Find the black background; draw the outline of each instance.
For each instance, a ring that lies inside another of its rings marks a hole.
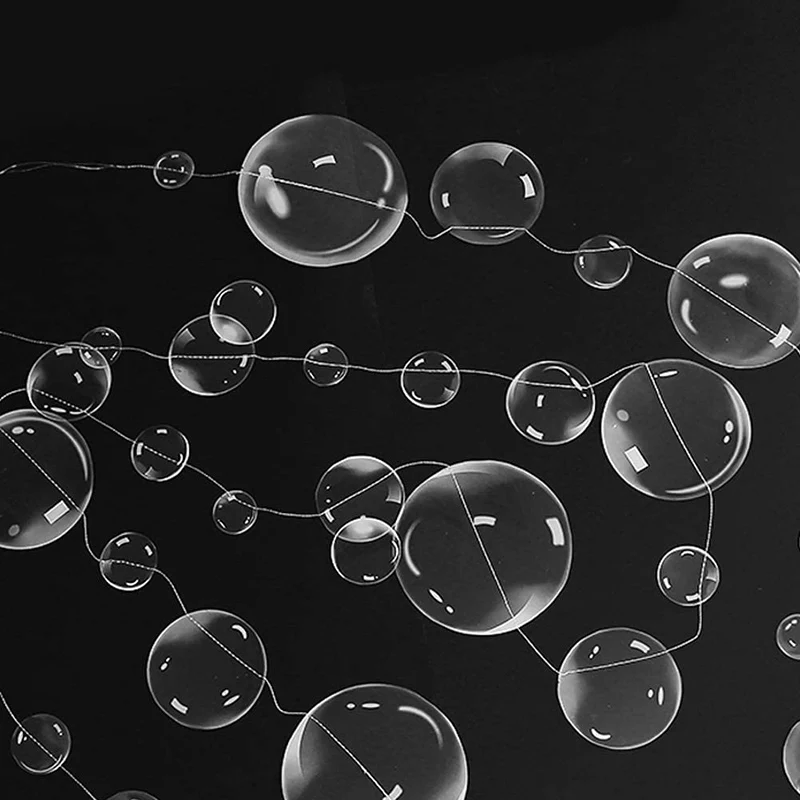
[[[646,14],[607,8],[586,18],[576,5],[544,18],[534,5],[522,16],[497,9],[432,27],[398,6],[378,5],[342,38],[317,11],[290,25],[275,18],[210,21],[203,33],[190,32],[179,14],[109,24],[108,29],[10,26],[6,33],[1,165],[32,160],[150,164],[165,150],[186,149],[202,174],[237,168],[253,142],[278,123],[303,113],[336,113],[353,119],[387,141],[406,171],[412,212],[428,232],[439,230],[426,199],[433,172],[452,151],[477,140],[507,142],[528,153],[543,173],[547,200],[533,231],[554,247],[573,248],[592,235],[607,232],[670,264],[710,237],[733,232],[760,233],[798,254],[800,201],[798,7],[795,2],[664,4]],[[671,728],[650,746],[629,752],[605,751],[579,738],[560,712],[553,677],[517,634],[492,638],[459,636],[424,620],[392,579],[370,590],[343,583],[329,564],[329,537],[320,523],[262,515],[254,529],[238,539],[218,533],[210,520],[217,489],[190,470],[166,484],[147,483],[132,472],[126,443],[90,420],[78,423],[92,450],[97,480],[87,516],[94,549],[125,529],[148,534],[189,609],[220,608],[244,617],[262,635],[270,674],[283,707],[305,710],[341,688],[365,682],[397,683],[420,693],[447,713],[463,740],[470,768],[469,800],[496,798],[792,797],[780,763],[783,738],[800,716],[797,664],[782,656],[773,642],[778,621],[798,608],[798,359],[757,370],[716,369],[733,381],[749,405],[754,431],[751,452],[735,479],[719,491],[712,549],[723,576],[699,642],[675,654],[684,682],[683,703]],[[441,349],[459,365],[506,373],[546,358],[571,362],[595,380],[631,362],[668,357],[698,359],[676,335],[665,309],[669,272],[637,259],[628,280],[612,292],[595,292],[576,278],[570,257],[549,254],[526,237],[499,247],[474,247],[451,237],[426,242],[407,220],[386,246],[359,263],[327,270],[295,266],[271,254],[248,232],[238,208],[235,177],[193,180],[180,191],[161,191],[147,170],[88,172],[56,168],[0,177],[0,329],[52,341],[71,341],[100,323],[118,329],[125,343],[164,353],[181,325],[205,312],[215,292],[233,279],[254,278],[269,287],[279,303],[278,325],[257,347],[263,355],[302,355],[321,340],[340,344],[354,364],[395,368],[423,349]],[[597,422],[609,387],[599,389],[596,423],[564,448],[539,447],[516,434],[504,414],[504,383],[466,375],[458,397],[444,409],[426,412],[405,401],[394,377],[353,372],[335,389],[314,388],[295,364],[258,364],[240,389],[219,398],[200,398],[181,390],[161,361],[126,352],[114,367],[114,389],[98,415],[130,436],[155,423],[173,424],[190,438],[192,462],[229,487],[246,489],[264,506],[311,513],[315,484],[326,468],[346,455],[368,453],[388,461],[494,459],[520,465],[551,485],[569,512],[574,544],[573,569],[561,597],[525,631],[556,664],[576,641],[598,628],[630,625],[672,646],[694,633],[697,611],[669,605],[655,586],[655,565],[668,548],[704,541],[708,502],[665,503],[638,495],[616,476],[603,454]],[[163,580],[130,595],[107,587],[76,529],[44,549],[0,553],[3,632],[0,686],[19,717],[48,712],[65,721],[74,739],[68,766],[101,800],[124,788],[143,788],[161,800],[279,798],[282,751],[296,722],[275,712],[266,693],[240,723],[213,733],[184,730],[156,708],[145,683],[145,659],[156,636],[181,612]],[[65,775],[30,777],[0,753],[0,796],[46,800],[83,796]],[[20,388],[42,347],[4,337],[0,390]],[[403,473],[409,490],[430,473],[417,468]]]

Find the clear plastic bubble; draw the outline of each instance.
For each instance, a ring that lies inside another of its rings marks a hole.
[[[103,577],[112,587],[125,591],[141,589],[149,582],[157,565],[157,552],[154,544],[147,536],[133,532],[125,532],[111,539],[104,548],[100,557],[100,570]]]
[[[90,451],[84,438],[70,423],[49,419],[32,410],[15,410],[0,416],[0,549],[29,549],[43,546],[55,541],[68,532],[80,519],[92,495],[94,474]]]
[[[515,429],[526,438],[537,443],[554,445],[566,443],[574,439],[587,429],[594,416],[596,402],[594,391],[588,378],[574,366],[561,361],[540,361],[522,370],[509,385],[506,395],[506,412]]]
[[[630,272],[633,259],[633,254],[623,241],[615,237],[607,235],[598,235],[587,240],[581,244],[574,259],[574,266],[578,275],[587,285],[597,289],[610,289],[620,285]],[[599,249],[610,248],[604,252],[584,252]]]
[[[186,185],[194,174],[195,170],[195,165],[192,158],[183,151],[174,150],[161,155],[156,162],[153,171],[153,175],[157,184],[163,188],[170,189],[180,188]]]
[[[189,453],[189,443],[185,435],[170,425],[158,425],[147,428],[136,437],[131,448],[131,459],[136,472],[147,480],[162,482],[176,477],[183,469],[188,461]]]
[[[800,722],[797,722],[790,730],[786,737],[783,747],[782,758],[783,765],[786,776],[793,789],[800,795]]]
[[[685,607],[697,606],[705,602],[713,596],[719,586],[720,578],[719,566],[711,554],[695,546],[686,545],[673,548],[663,556],[657,567],[657,583],[663,595],[672,602]]]
[[[455,226],[495,226],[488,230],[451,230],[450,234],[466,242],[484,245],[501,244],[515,239],[524,234],[524,230],[530,229],[540,214],[544,200],[544,186],[540,172],[532,160],[515,147],[504,144],[482,142],[463,147],[448,157],[436,171],[430,188],[430,201],[435,217],[445,229]]]
[[[397,472],[386,463],[372,456],[350,456],[332,465],[321,477],[315,492],[316,508],[325,527],[333,535],[340,533],[345,525],[353,520],[363,517],[380,520],[391,526],[396,522],[405,501],[405,489]],[[348,539],[346,532],[341,538]]]
[[[149,793],[138,790],[126,790],[117,793],[108,799],[111,800],[158,800],[154,796]]]
[[[776,642],[780,650],[788,657],[795,660],[800,660],[800,613],[793,613],[784,618],[777,627],[776,634]]]
[[[239,535],[249,530],[255,523],[258,515],[257,504],[253,497],[247,492],[240,490],[231,490],[221,495],[216,501],[213,507],[212,514],[213,520],[217,528],[224,533],[232,535]]]
[[[322,387],[333,386],[341,382],[348,372],[349,362],[345,353],[338,346],[328,343],[323,343],[310,349],[304,358],[303,369],[306,376],[313,384]]]
[[[571,533],[566,511],[554,493],[541,480],[515,466],[494,461],[471,461],[445,468],[420,484],[409,497],[395,527],[403,544],[403,555],[396,573],[407,596],[422,614],[446,628],[466,634],[491,635],[516,630],[538,616],[554,601],[566,583],[571,563]]]
[[[668,500],[688,500],[707,494],[707,486],[715,491],[732,478],[741,466],[749,450],[751,439],[751,421],[746,405],[736,389],[728,380],[706,367],[680,359],[664,359],[635,367],[619,381],[607,399],[602,418],[602,439],[605,452],[614,469],[625,482],[645,495]]]
[[[456,396],[461,384],[461,375],[453,360],[438,351],[428,351],[416,355],[408,361],[401,372],[400,381],[401,388],[406,398],[415,405],[426,409],[443,407]]]
[[[263,678],[266,674],[266,655],[261,639],[251,626],[235,615],[220,610],[203,610],[189,613],[172,622],[159,636],[150,651],[147,667],[148,686],[155,702],[169,717],[187,728],[208,730],[221,728],[236,722],[254,706],[263,688]]]
[[[562,711],[575,730],[586,740],[601,747],[616,750],[627,750],[644,746],[652,742],[664,733],[676,717],[682,697],[682,679],[672,655],[653,636],[628,628],[621,627],[606,629],[590,634],[573,646],[561,665],[557,692]],[[574,670],[586,670],[570,674]]]
[[[29,399],[34,408],[46,416],[56,419],[79,420],[98,410],[108,397],[111,385],[111,372],[106,358],[91,346],[83,343],[70,343],[48,349],[33,365],[27,379],[26,390]]]
[[[277,315],[277,307],[273,296],[269,290],[260,283],[250,280],[241,280],[230,284],[219,291],[212,301],[209,317],[214,332],[224,341],[235,345],[256,343],[266,336],[273,326]],[[229,319],[235,320],[237,324],[229,325]]]
[[[380,520],[361,517],[346,524],[334,537],[331,547],[331,559],[336,572],[347,581],[359,585],[373,585],[384,581],[396,571],[400,556],[400,541],[396,532],[386,523]]]
[[[183,327],[174,338],[169,348],[168,361],[171,374],[182,387],[195,395],[214,396],[225,394],[240,385],[250,373],[253,363],[254,345],[245,343],[250,334],[235,320],[217,315],[216,320],[219,327],[224,325],[228,341],[224,340],[213,330],[209,316],[199,317]],[[237,339],[243,343],[231,344],[232,339]]]
[[[64,723],[54,716],[47,714],[36,714],[24,719],[21,726],[16,726],[11,738],[11,754],[18,765],[27,772],[40,775],[50,774],[60,768],[67,760],[71,747],[71,737],[68,729]]]
[[[109,365],[113,365],[120,356],[122,344],[121,338],[118,333],[111,328],[106,326],[99,326],[86,333],[82,338],[82,342],[91,346],[102,353]]]
[[[763,237],[747,234],[731,234],[714,238],[694,248],[679,263],[669,283],[667,302],[670,317],[679,335],[690,348],[713,363],[735,368],[750,368],[768,365],[785,357],[800,343],[800,262],[783,247]]]
[[[269,131],[254,144],[244,159],[238,185],[239,203],[247,225],[260,242],[273,252],[291,262],[307,266],[328,267],[355,262],[371,254],[391,238],[401,223],[408,199],[405,176],[396,156],[382,139],[356,123],[337,116],[313,114],[287,120]]]
[[[282,765],[282,786],[284,800],[315,800],[319,798],[347,798],[351,800],[414,798],[418,800],[464,800],[467,791],[468,770],[465,752],[454,726],[439,709],[417,694],[407,689],[383,684],[368,684],[345,689],[325,699],[304,716],[287,744]]]

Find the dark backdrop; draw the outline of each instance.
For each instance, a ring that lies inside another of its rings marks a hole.
[[[671,264],[694,246],[724,232],[756,232],[800,253],[797,14],[795,2],[662,5],[645,15],[607,8],[586,18],[577,6],[545,18],[534,5],[522,16],[487,8],[458,32],[454,18],[428,31],[422,18],[399,35],[392,21],[408,15],[396,6],[376,6],[346,38],[328,31],[324,13],[287,26],[272,18],[211,21],[202,34],[189,33],[180,14],[140,20],[133,36],[126,20],[74,31],[26,26],[6,29],[0,161],[150,163],[166,149],[185,149],[204,173],[236,168],[254,140],[281,121],[307,112],[347,115],[389,142],[407,173],[411,209],[427,231],[438,231],[426,198],[432,174],[449,153],[476,140],[509,142],[531,156],[543,173],[547,195],[535,232],[552,246],[569,248],[598,233],[612,234]],[[517,634],[491,638],[459,636],[422,619],[392,580],[370,590],[344,584],[329,565],[328,536],[318,522],[264,517],[239,539],[217,533],[209,513],[218,491],[194,472],[162,485],[144,482],[131,470],[127,444],[90,420],[79,423],[94,458],[97,486],[87,513],[94,547],[123,530],[141,531],[156,541],[161,562],[190,608],[222,608],[247,619],[263,637],[277,694],[285,707],[306,709],[346,685],[388,681],[415,690],[439,706],[459,730],[470,762],[470,798],[792,797],[780,763],[783,739],[800,716],[797,664],[782,656],[773,642],[778,621],[799,607],[797,541],[798,359],[789,358],[764,370],[720,370],[743,393],[753,420],[753,448],[737,477],[719,491],[712,549],[723,574],[700,641],[675,654],[684,682],[683,706],[667,733],[644,749],[617,753],[591,746],[574,732],[559,710],[553,677]],[[670,324],[664,297],[670,273],[637,259],[628,281],[612,292],[594,292],[576,278],[570,258],[551,255],[526,238],[493,249],[470,246],[451,237],[426,242],[407,221],[388,244],[360,263],[327,270],[299,267],[273,256],[248,232],[238,209],[235,178],[195,179],[178,192],[160,191],[147,171],[82,172],[58,168],[0,178],[0,329],[53,341],[73,340],[95,325],[111,325],[130,344],[165,353],[177,328],[204,311],[215,291],[232,280],[251,277],[269,286],[279,303],[279,323],[257,349],[265,355],[303,355],[312,344],[333,340],[359,365],[399,366],[420,349],[440,349],[461,365],[512,374],[545,357],[569,361],[595,380],[633,361],[670,357],[694,358]],[[180,389],[161,362],[127,352],[114,367],[114,390],[99,416],[131,436],[157,422],[171,423],[188,435],[194,464],[276,508],[312,512],[315,483],[328,466],[348,454],[370,453],[387,461],[497,459],[520,465],[550,484],[568,510],[574,537],[573,573],[558,601],[525,630],[556,664],[578,639],[599,628],[630,625],[672,645],[692,635],[697,614],[666,603],[654,584],[655,564],[672,545],[703,542],[708,502],[664,503],[637,494],[615,475],[603,454],[597,423],[567,447],[545,449],[522,439],[505,419],[503,383],[466,375],[458,398],[443,410],[425,412],[404,401],[394,377],[352,372],[337,389],[315,389],[295,364],[258,364],[241,388],[220,398],[197,398]],[[183,729],[164,715],[148,696],[144,665],[154,638],[181,612],[162,580],[129,595],[105,585],[76,528],[53,545],[31,552],[0,552],[3,630],[0,686],[19,716],[51,712],[68,724],[74,741],[68,765],[101,800],[124,788],[144,788],[160,799],[279,797],[281,755],[296,722],[274,711],[267,696],[237,725],[210,734]],[[0,752],[0,796],[44,800],[82,796],[66,776],[29,777]],[[19,388],[42,348],[3,337],[0,390]],[[406,472],[409,489],[429,473]],[[9,738],[14,725],[0,717],[0,733]]]

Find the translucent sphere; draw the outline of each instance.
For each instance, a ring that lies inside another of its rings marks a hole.
[[[127,790],[116,793],[108,800],[158,800],[152,794],[138,790]]]
[[[777,627],[776,634],[776,642],[779,648],[784,655],[795,660],[800,660],[800,613],[793,613],[784,618]]]
[[[218,326],[224,326],[227,339],[222,339],[215,331],[208,316],[199,317],[186,325],[176,334],[169,348],[168,361],[171,374],[182,387],[194,394],[208,396],[222,395],[239,386],[249,375],[253,364],[254,345],[245,343],[250,335],[240,323],[233,319],[217,315],[216,320]],[[241,343],[233,344],[235,338]]]
[[[23,720],[22,725],[16,727],[11,738],[11,754],[18,765],[29,773],[41,775],[52,773],[63,765],[67,759],[71,748],[71,737],[66,725],[54,716],[47,714],[35,714]]]
[[[522,370],[509,385],[506,395],[506,412],[514,428],[526,438],[537,443],[553,445],[566,443],[574,439],[587,429],[594,416],[595,408],[595,394],[587,377],[572,365],[558,361],[540,361]]]
[[[258,516],[257,503],[249,493],[241,490],[231,490],[221,495],[214,504],[212,511],[213,520],[217,528],[224,533],[235,535],[244,533],[253,526]]]
[[[192,612],[175,620],[159,635],[150,652],[147,667],[148,686],[155,702],[169,717],[188,728],[208,730],[221,728],[236,722],[253,707],[261,693],[266,672],[266,654],[260,638],[252,627],[235,615],[217,609]]]
[[[194,174],[195,170],[195,165],[191,157],[183,151],[174,150],[166,153],[159,157],[154,166],[153,173],[156,183],[163,188],[170,189],[179,188],[186,185]]]
[[[711,554],[695,546],[687,545],[673,548],[663,556],[657,567],[657,583],[663,595],[672,602],[685,607],[696,606],[707,601],[716,591],[719,585],[720,577],[719,566]]]
[[[112,587],[125,591],[133,591],[141,588],[149,582],[157,565],[157,552],[154,544],[149,538],[139,533],[126,532],[111,539],[104,548],[100,557],[100,570],[103,577]]]
[[[247,225],[260,242],[273,252],[291,262],[305,266],[328,267],[355,262],[371,254],[391,238],[401,223],[407,204],[406,180],[396,156],[383,140],[358,124],[342,117],[314,114],[291,119],[273,128],[254,144],[244,159],[238,185],[239,203]]]
[[[515,147],[504,144],[482,142],[469,145],[456,151],[443,162],[435,173],[430,190],[430,200],[434,215],[444,229],[454,226],[489,226],[494,229],[478,230],[451,230],[452,235],[466,242],[484,245],[500,244],[516,239],[532,226],[541,212],[544,200],[544,186],[540,172],[532,160]]]
[[[728,367],[745,368],[765,366],[787,356],[800,342],[800,264],[795,257],[781,246],[765,238],[748,234],[729,234],[712,239],[694,248],[680,262],[669,283],[667,302],[670,317],[679,335],[689,347],[708,360]]]
[[[333,386],[341,382],[348,372],[349,362],[344,352],[338,346],[327,343],[323,343],[310,349],[304,358],[303,369],[306,376],[313,384],[323,387]]]
[[[117,332],[110,328],[105,326],[100,326],[91,330],[84,335],[81,341],[91,346],[102,353],[109,365],[115,363],[121,352],[122,343],[121,338]]]
[[[615,471],[632,487],[649,496],[669,500],[686,500],[696,498],[720,487],[732,478],[743,463],[751,443],[751,421],[744,401],[734,386],[722,376],[701,365],[679,359],[666,359],[635,367],[619,381],[608,397],[603,413],[601,430],[604,450]]]
[[[189,442],[183,433],[168,425],[158,425],[147,428],[136,437],[131,448],[131,459],[136,472],[147,480],[162,482],[176,477],[183,469],[188,461],[189,453]]]
[[[444,354],[434,351],[427,351],[417,355],[408,361],[401,372],[400,381],[401,388],[406,398],[419,407],[428,409],[441,407],[452,401],[461,386],[461,376],[454,362]]]
[[[382,684],[367,684],[342,690],[321,702],[305,715],[287,744],[282,765],[282,786],[284,800],[315,800],[321,798],[360,800],[411,798],[415,800],[464,800],[467,791],[468,771],[465,753],[455,728],[440,710],[419,695],[404,688]]]
[[[451,630],[467,634],[490,635],[515,630],[534,619],[550,605],[565,585],[571,564],[571,533],[565,509],[552,491],[536,477],[515,466],[494,461],[472,461],[445,468],[423,482],[410,495],[395,527],[403,543],[403,556],[396,571],[402,587],[414,606],[429,619]]]
[[[587,240],[581,244],[574,259],[574,267],[579,277],[587,284],[593,288],[600,289],[610,289],[619,285],[629,274],[633,259],[633,254],[620,239],[606,235],[598,235]],[[585,252],[601,249],[610,248],[605,252]]]
[[[682,680],[673,657],[660,642],[645,633],[627,628],[611,628],[590,634],[573,646],[561,665],[557,691],[562,711],[573,728],[586,740],[601,747],[616,750],[627,750],[647,745],[662,735],[676,718],[682,695]]]
[[[405,490],[398,473],[386,463],[371,456],[350,456],[332,465],[321,477],[315,492],[316,508],[325,527],[332,535],[341,534],[339,538],[348,539],[347,532],[342,533],[343,527],[353,520],[364,517],[379,520],[393,526],[405,502]]]
[[[783,747],[782,760],[785,773],[793,789],[800,795],[800,722],[797,722],[790,730],[786,737]]]
[[[52,420],[32,410],[17,410],[0,415],[0,549],[29,549],[43,546],[55,541],[65,534],[79,521],[91,498],[93,487],[93,467],[88,445],[80,433],[69,422]]]
[[[27,379],[26,390],[32,406],[46,416],[56,419],[78,420],[86,417],[99,409],[108,397],[111,384],[111,373],[108,362],[102,353],[87,344],[79,343],[70,343],[48,349],[32,366]]]
[[[252,344],[261,340],[273,327],[277,314],[277,307],[273,296],[269,290],[258,282],[250,280],[241,280],[230,284],[219,291],[212,301],[209,317],[213,330],[223,341],[233,344]],[[229,325],[231,319],[235,320],[237,324]]]
[[[331,547],[331,559],[336,572],[347,581],[359,585],[372,585],[382,582],[393,574],[397,568],[400,556],[400,541],[396,532],[386,523],[380,520],[361,517],[346,524],[334,537]]]

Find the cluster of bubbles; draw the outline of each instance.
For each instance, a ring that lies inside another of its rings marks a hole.
[[[443,466],[408,494],[397,469],[370,455],[336,461],[321,477],[315,491],[316,516],[329,533],[332,567],[348,583],[372,587],[394,576],[412,605],[430,621],[461,634],[487,636],[518,630],[549,608],[566,584],[572,561],[572,532],[564,504],[542,480],[515,465],[487,459]],[[287,261],[314,268],[358,262],[388,242],[407,214],[407,184],[399,161],[384,140],[347,118],[311,114],[284,122],[255,141],[238,174],[238,201],[247,226],[261,244]],[[407,796],[463,800],[467,786],[466,755],[454,727],[439,709],[406,688],[366,683],[328,696],[301,719],[285,750],[281,782],[286,800],[359,795],[376,789],[391,800]],[[628,486],[649,497],[673,501],[710,497],[735,475],[748,455],[752,433],[748,408],[736,388],[716,371],[684,359],[663,359],[635,365],[619,379],[606,400],[600,422],[602,445],[611,467]],[[76,341],[47,349],[30,370],[25,390],[32,408],[0,416],[0,461],[6,473],[6,502],[0,510],[0,548],[28,550],[60,538],[82,518],[93,489],[93,468],[88,446],[72,423],[97,413],[110,394],[111,368],[124,348],[116,331],[102,326]],[[666,298],[670,320],[686,345],[711,363],[734,368],[762,367],[786,357],[800,343],[800,263],[777,243],[751,234],[729,234],[705,242],[689,251],[673,271]],[[615,751],[643,747],[662,735],[676,717],[682,697],[681,675],[669,649],[643,631],[620,627],[595,631],[573,645],[558,670],[558,703],[571,726],[590,743]],[[234,724],[254,706],[267,683],[267,653],[256,629],[234,614],[210,608],[191,612],[185,611],[157,636],[147,661],[147,683],[155,704],[170,718],[187,728],[213,730]],[[443,230],[467,244],[500,245],[529,234],[544,205],[544,183],[536,163],[512,145],[482,142],[463,147],[444,160],[430,183],[430,205]],[[171,376],[189,393],[208,396],[222,395],[242,385],[258,357],[255,347],[275,325],[278,307],[268,288],[244,279],[219,290],[206,313],[180,328],[166,355]],[[572,364],[542,359],[509,378],[504,407],[512,426],[529,442],[551,446],[569,444],[589,428],[596,412],[595,384]],[[709,551],[711,521],[706,546],[676,546],[662,557],[654,573],[660,594],[678,607],[700,607],[717,593],[721,568]],[[419,409],[443,408],[457,396],[463,371],[441,351],[426,351],[411,357],[400,371],[400,390]],[[109,540],[97,561],[105,583],[124,592],[142,589],[158,571],[156,545],[146,535],[128,531]],[[12,738],[13,757],[27,771],[41,774],[62,768],[71,748],[68,728],[54,716],[36,715],[19,724]],[[153,425],[131,440],[131,461],[138,476],[161,483],[177,477],[189,462],[189,441],[171,425]],[[574,271],[587,286],[603,290],[619,287],[631,271],[634,250],[614,236],[588,238],[574,254]],[[262,509],[244,490],[225,490],[213,503],[213,523],[224,534],[239,535],[253,528]],[[301,360],[304,374],[314,386],[335,387],[353,367],[342,349],[328,342],[313,346]],[[184,187],[196,172],[193,160],[180,150],[161,156],[152,171],[159,187]],[[800,614],[792,614],[777,626],[777,644],[787,656],[800,660]],[[784,765],[792,786],[800,787],[800,722],[785,739]],[[153,800],[144,792],[121,792],[112,800]]]

